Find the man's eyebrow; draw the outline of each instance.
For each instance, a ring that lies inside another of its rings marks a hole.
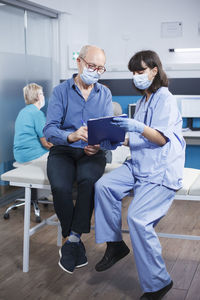
[[[104,68],[104,66],[102,65],[97,65],[93,63],[88,62],[88,65],[92,65],[97,67],[101,67]]]

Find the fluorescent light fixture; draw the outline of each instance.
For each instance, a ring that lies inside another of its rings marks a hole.
[[[200,52],[200,48],[173,48],[169,49],[169,52],[178,52],[176,53],[181,52]]]

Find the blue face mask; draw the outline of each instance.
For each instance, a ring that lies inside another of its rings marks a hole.
[[[142,74],[133,75],[133,80],[135,87],[136,87],[141,90],[144,90],[150,87],[153,81],[154,80],[149,80],[148,78],[148,74],[146,73]]]
[[[100,74],[97,73],[97,71],[92,71],[94,72],[89,71],[85,66],[82,73],[80,76],[82,80],[86,85],[90,85],[96,83],[100,78]]]

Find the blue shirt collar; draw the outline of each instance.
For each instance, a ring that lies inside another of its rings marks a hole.
[[[74,79],[76,75],[77,77],[77,73],[73,74],[73,75],[70,80],[69,85],[70,83],[70,88],[75,88],[75,83]],[[98,82],[94,84],[95,93],[96,91],[97,93],[100,89],[100,85]]]

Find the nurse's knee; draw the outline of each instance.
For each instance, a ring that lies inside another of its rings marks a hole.
[[[145,227],[145,223],[142,216],[139,212],[135,210],[131,207],[129,207],[127,216],[127,220],[129,227],[140,228],[141,228],[141,229]]]
[[[101,177],[95,184],[95,190],[97,193],[102,191],[106,189],[107,189],[107,184],[105,179],[103,178],[105,177]]]

